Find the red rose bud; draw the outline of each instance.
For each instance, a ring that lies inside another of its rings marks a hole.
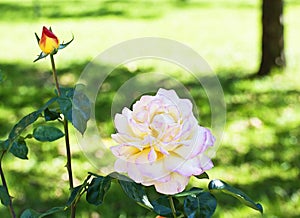
[[[41,40],[35,32],[35,35],[40,48],[42,51],[34,61],[35,62],[39,60],[44,58],[50,54],[51,55],[52,55],[56,54],[58,50],[63,49],[69,45],[74,39],[74,36],[69,42],[65,43],[59,44],[59,40],[52,31],[51,28],[47,29],[44,25],[43,29],[42,34]]]
[[[51,54],[56,53],[60,45],[59,44],[59,40],[54,34],[51,30],[47,29],[44,25],[41,38],[39,42],[39,46],[44,53],[47,54]]]

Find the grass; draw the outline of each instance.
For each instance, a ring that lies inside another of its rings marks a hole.
[[[220,178],[248,193],[254,200],[263,204],[265,211],[264,217],[300,217],[300,189],[299,132],[300,116],[299,89],[300,55],[298,39],[300,35],[298,14],[300,3],[290,0],[285,2],[285,29],[287,68],[281,72],[274,71],[272,75],[264,78],[248,78],[258,69],[260,53],[259,37],[260,1],[239,1],[227,0],[205,1],[189,1],[185,4],[178,1],[165,1],[158,3],[154,1],[89,1],[89,5],[82,1],[55,1],[51,4],[44,1],[25,1],[23,4],[0,0],[1,28],[0,40],[1,44],[0,69],[7,77],[0,89],[0,137],[4,138],[10,129],[21,117],[38,108],[54,94],[49,60],[31,63],[39,52],[34,36],[34,32],[40,33],[42,25],[51,25],[61,40],[68,41],[73,33],[76,39],[69,47],[61,51],[55,56],[60,79],[63,85],[74,85],[87,63],[106,49],[122,41],[138,37],[151,36],[170,38],[186,44],[203,56],[217,74],[224,90],[227,109],[226,127],[221,145],[214,160],[215,168],[208,172],[211,178]],[[66,201],[67,187],[63,139],[55,143],[38,144],[33,141],[29,144],[30,150],[29,160],[23,161],[9,156],[5,159],[4,168],[12,191],[18,214],[27,207],[43,211],[53,206],[60,206]],[[108,138],[114,130],[110,115],[110,106],[116,91],[126,81],[139,75],[161,72],[177,80],[190,90],[200,112],[201,123],[206,126],[210,126],[210,113],[205,93],[199,89],[199,84],[180,67],[158,60],[140,60],[129,66],[121,66],[108,76],[101,90],[101,98],[97,98],[97,123],[104,138]],[[82,200],[78,210],[78,217],[155,217],[126,198],[117,186],[113,186],[103,206],[98,207],[90,206]],[[214,217],[261,217],[257,212],[245,207],[229,196],[217,195],[220,204]],[[72,145],[74,149],[74,169],[76,176],[75,183],[79,184],[85,178],[87,171],[99,172],[82,153],[72,132]],[[4,218],[8,214],[6,208],[0,206],[0,216]],[[201,186],[208,185],[202,181]]]

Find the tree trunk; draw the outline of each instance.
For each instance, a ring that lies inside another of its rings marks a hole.
[[[284,42],[283,19],[283,0],[263,0],[262,5],[262,52],[261,63],[260,68],[257,74],[261,76],[268,75],[273,68],[283,68],[286,64],[284,52]]]

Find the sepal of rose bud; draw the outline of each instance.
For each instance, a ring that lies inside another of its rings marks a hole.
[[[43,52],[41,52],[38,56],[33,62],[35,62],[46,57],[47,56],[49,55],[47,54],[46,54]]]
[[[72,38],[69,42],[60,44],[58,48],[58,50],[63,49],[69,45],[74,39],[74,35],[72,35]]]

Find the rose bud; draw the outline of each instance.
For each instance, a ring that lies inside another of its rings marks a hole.
[[[41,38],[39,42],[39,46],[44,53],[47,54],[51,54],[56,53],[58,48],[59,48],[59,40],[54,34],[51,30],[48,30],[44,25]]]

